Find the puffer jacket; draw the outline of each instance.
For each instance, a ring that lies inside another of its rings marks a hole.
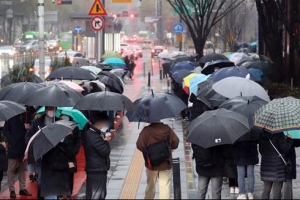
[[[111,150],[109,142],[105,141],[103,137],[103,133],[95,127],[93,125],[91,128],[86,131],[83,135],[83,137],[84,143],[83,143],[86,162],[85,170],[87,173],[94,172],[102,173],[106,174],[107,172],[110,168],[110,154]]]
[[[269,140],[271,140],[277,149],[282,155],[285,159],[285,155],[292,147],[293,143],[292,139],[286,138],[283,132],[279,133],[273,134],[267,132],[263,132],[260,137],[259,140],[259,151],[262,156],[261,161],[261,180],[264,181],[275,182],[279,182],[286,181],[285,165],[282,160],[278,155],[276,151],[272,146]]]

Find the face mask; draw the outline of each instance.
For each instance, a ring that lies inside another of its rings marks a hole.
[[[55,114],[53,110],[49,110],[51,111],[47,111],[47,116],[51,118],[54,117],[54,113]]]
[[[107,132],[107,131],[109,127],[105,126],[99,130],[102,130],[100,131],[104,133]]]
[[[70,119],[70,117],[65,115],[61,116],[62,120],[64,120],[69,121]]]

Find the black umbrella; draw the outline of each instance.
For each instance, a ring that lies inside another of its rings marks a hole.
[[[221,54],[211,53],[212,54],[208,54],[202,57],[199,61],[199,63],[204,64],[208,62],[211,62],[219,60],[227,60],[229,59],[225,56]]]
[[[172,62],[170,60],[166,60],[163,64],[162,62],[163,71],[165,74],[169,74],[170,73],[170,69],[172,65]]]
[[[228,67],[233,67],[236,65],[232,62],[227,60],[217,60],[215,61],[206,63],[202,71],[200,72],[202,73],[206,75],[207,75],[211,74],[215,72],[215,68],[216,68],[220,69]]]
[[[63,139],[73,131],[77,125],[77,124],[71,121],[61,120],[60,120],[45,127],[40,130],[41,131],[32,137],[34,137],[32,141],[27,145],[32,145],[31,148],[33,148],[29,152],[29,160],[32,160],[32,155],[35,162],[39,159],[53,148]]]
[[[238,139],[248,132],[250,131],[248,120],[245,116],[236,112],[230,111],[222,108],[217,110],[209,111],[204,112],[204,113],[195,119],[188,125],[187,130],[187,140],[185,141],[195,144],[204,148],[208,148],[216,146],[228,144],[232,144]]]
[[[4,121],[8,120],[13,117],[22,113],[26,112],[26,111],[25,107],[17,103],[10,101],[0,101],[0,121]]]
[[[173,73],[172,72],[172,77],[175,81],[176,82],[182,84],[183,82],[183,80],[184,78],[192,73],[194,73],[188,70],[182,69],[184,70],[178,70]]]
[[[80,110],[85,110],[104,111],[115,111],[126,110],[130,110],[134,109],[134,106],[131,100],[127,97],[121,94],[116,93],[112,92],[105,91],[103,92],[98,92],[86,95],[80,101],[79,99],[78,103],[73,107]]]
[[[115,69],[115,68],[108,64],[102,63],[98,63],[94,66],[101,69],[103,70],[101,71],[109,71],[113,69]]]
[[[37,106],[44,106],[63,107],[72,107],[81,99],[82,95],[81,95],[70,88],[70,89],[66,87],[61,87],[57,85],[52,85],[40,89],[35,92],[31,95],[24,97],[24,101],[22,98],[22,102],[26,105]]]
[[[119,77],[112,73],[103,71],[99,73],[98,78],[99,81],[105,84],[106,87],[112,92],[120,93],[122,94],[124,90],[122,81]]]
[[[11,80],[9,76],[9,74],[5,75],[1,78],[1,87],[5,87],[11,84],[12,84]],[[34,74],[32,74],[33,78],[34,79],[30,82],[37,83],[42,83],[43,81],[41,78]]]
[[[21,83],[16,83],[9,85],[2,90],[0,92],[0,100],[8,100],[20,103],[24,103],[20,101],[23,99],[22,98],[26,95],[30,95],[39,89],[44,87],[46,87],[41,84],[29,82],[19,82]]]
[[[146,122],[150,123],[159,121],[159,120],[176,116],[178,114],[187,107],[183,101],[176,96],[172,94],[168,93],[156,93],[154,94],[152,90],[152,94],[145,95],[139,99],[134,102],[136,109],[132,111],[127,111],[126,115],[130,122]]]
[[[71,67],[63,67],[56,69],[50,73],[50,75],[45,79],[50,80],[57,79],[76,80],[95,80],[96,78],[97,77],[88,70],[77,67],[69,66]]]

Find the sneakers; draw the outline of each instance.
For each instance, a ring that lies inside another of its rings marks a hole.
[[[248,199],[251,200],[249,199],[254,199],[253,193],[248,193]]]
[[[239,194],[239,188],[237,187],[235,187],[235,191],[234,192],[235,194]]]
[[[25,189],[21,190],[19,192],[20,195],[27,196],[32,196],[32,194],[30,193]]]
[[[15,191],[11,191],[10,194],[10,198],[16,198],[16,194]]]
[[[29,180],[30,182],[34,182],[35,180],[35,178],[33,174],[30,174],[29,176]]]
[[[237,198],[238,199],[247,199],[247,198],[246,194],[239,194]]]
[[[235,188],[234,187],[230,187],[230,194],[234,194],[235,192]]]

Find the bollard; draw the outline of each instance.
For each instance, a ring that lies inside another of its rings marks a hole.
[[[148,86],[150,89],[151,86],[151,82],[150,84],[151,80],[151,75],[149,71],[148,74]]]
[[[153,64],[155,63],[151,62],[151,67],[152,77],[154,74],[154,68]]]
[[[160,80],[164,79],[162,78],[163,74],[162,75],[163,71],[162,73],[162,68],[160,68],[160,73],[159,74]]]
[[[180,169],[180,159],[178,158],[174,158],[172,159],[173,177],[173,181],[174,195],[174,199],[181,199],[181,186]]]
[[[145,62],[143,62],[143,72],[144,78],[146,75],[146,71]]]

